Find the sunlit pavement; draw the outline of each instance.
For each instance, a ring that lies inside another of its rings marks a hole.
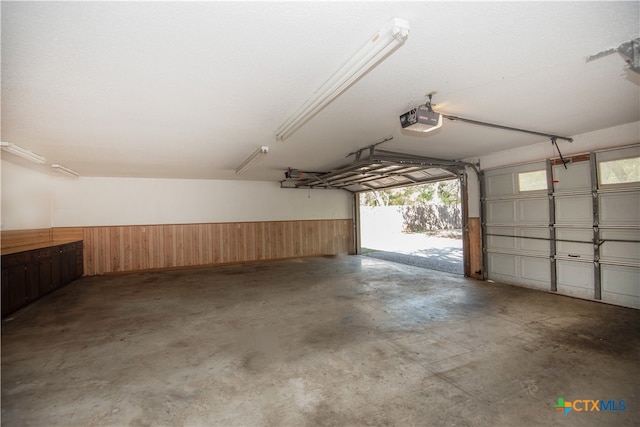
[[[462,239],[458,238],[450,238],[430,236],[423,233],[387,233],[374,236],[363,236],[361,245],[365,254],[372,257],[456,274],[464,274],[463,267]],[[375,251],[369,253],[365,248]]]

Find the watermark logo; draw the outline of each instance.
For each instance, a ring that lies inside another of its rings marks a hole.
[[[565,402],[564,398],[559,397],[557,404],[553,407],[558,411],[564,411],[564,415],[567,415],[572,409],[572,402]]]
[[[626,409],[625,400],[606,400],[602,399],[598,400],[584,399],[568,401],[561,397],[559,397],[554,407],[556,411],[561,411],[566,416],[570,411],[581,412],[594,412],[617,411],[625,411]]]

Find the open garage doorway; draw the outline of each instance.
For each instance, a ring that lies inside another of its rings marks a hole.
[[[462,215],[460,183],[458,179],[441,181],[399,188],[380,190],[359,193],[360,218],[360,234],[361,254],[368,256],[456,274],[464,274],[463,253]]]

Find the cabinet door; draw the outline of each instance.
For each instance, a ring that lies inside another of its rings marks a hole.
[[[61,255],[59,249],[56,247],[52,248],[51,259],[50,258],[51,266],[51,278],[50,285],[52,291],[58,288],[62,285],[61,260]]]
[[[9,301],[9,313],[12,313],[26,304],[27,297],[26,286],[27,288],[26,270],[27,270],[25,265],[15,265],[7,268]]]
[[[51,275],[52,268],[51,257],[40,259],[39,264],[39,288],[40,296],[46,295],[47,293],[51,292],[52,288],[52,273]]]
[[[61,250],[61,285],[63,286],[71,282],[75,273],[75,252],[70,252],[68,247],[63,246]]]
[[[9,272],[8,268],[3,268],[2,270],[1,283],[0,281],[1,286],[1,290],[2,318],[10,313],[10,307],[9,284]]]
[[[39,261],[35,261],[37,262],[32,262],[26,265],[25,273],[26,277],[25,296],[25,303],[28,303],[34,301],[39,298],[40,294],[39,284],[40,280],[40,265]]]
[[[83,242],[78,242],[76,248],[76,271],[75,278],[79,278],[82,277],[83,273]]]
[[[35,259],[38,264],[39,276],[38,278],[39,296],[43,296],[51,291],[51,260],[52,248],[43,248],[45,249],[38,250],[36,254]]]

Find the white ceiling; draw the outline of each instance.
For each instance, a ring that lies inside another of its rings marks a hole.
[[[569,136],[640,120],[640,80],[618,53],[587,63],[584,58],[640,35],[639,2],[250,2],[36,2],[2,2],[2,138],[76,170],[83,176],[118,176],[238,179],[233,170],[260,145],[270,145],[269,155],[240,179],[281,180],[287,167],[324,172],[349,162],[344,155],[390,136],[394,139],[380,147],[389,150],[448,159],[460,159],[539,142],[545,138],[446,121],[440,130],[420,136],[401,131],[398,116],[426,100],[426,94],[435,90],[435,110],[467,118]],[[394,16],[410,21],[409,40],[284,142],[275,140],[275,131],[319,86]]]

